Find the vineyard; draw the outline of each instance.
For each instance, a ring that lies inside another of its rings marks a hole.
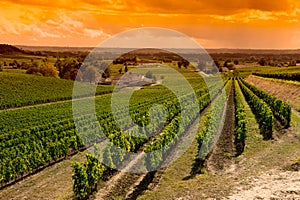
[[[175,165],[177,161],[165,167],[169,160],[177,156],[179,160],[188,159],[180,164],[189,168],[184,171],[189,174],[181,180],[194,181],[210,173],[212,162],[223,162],[225,166],[231,166],[234,159],[238,159],[242,156],[248,156],[253,144],[251,132],[255,131],[261,135],[255,143],[269,144],[273,141],[278,140],[278,135],[290,131],[291,127],[297,129],[292,105],[254,85],[243,79],[250,72],[244,69],[240,71],[238,75],[229,72],[222,74],[222,78],[213,75],[203,78],[199,73],[185,69],[178,70],[185,78],[192,89],[193,93],[187,93],[181,81],[161,68],[157,77],[164,77],[161,84],[141,87],[133,91],[129,101],[120,99],[117,104],[111,107],[114,86],[96,86],[96,98],[90,98],[93,94],[89,92],[94,87],[87,83],[81,83],[74,102],[68,101],[72,99],[74,81],[28,75],[15,72],[0,72],[0,164],[0,187],[4,191],[35,175],[42,173],[46,169],[56,165],[84,151],[84,161],[72,163],[72,185],[68,185],[72,190],[72,194],[67,199],[80,199],[97,198],[101,189],[109,187],[107,199],[120,197],[129,199],[139,197],[147,199],[157,197],[154,190],[150,189],[152,184],[162,186],[168,175],[168,170],[181,168]],[[287,73],[277,72],[272,69],[270,73],[266,70],[253,73],[253,75],[277,79],[299,81],[299,73],[295,73],[296,68]],[[116,169],[128,166],[135,162],[142,163],[147,172],[142,175],[123,175],[125,180],[115,178],[121,175]],[[191,133],[195,133],[195,137],[191,142],[190,149],[182,155],[178,156],[178,149],[183,148],[185,142]],[[136,161],[128,153],[135,153],[139,155]],[[224,136],[225,132],[231,135],[233,139],[227,140]],[[95,114],[91,112],[92,101],[95,103]],[[97,153],[102,146],[106,146],[101,155]],[[222,169],[214,168],[214,173],[221,173]],[[111,180],[116,180],[111,187],[107,185]],[[129,182],[119,187],[121,181]],[[232,124],[228,116],[234,116]],[[250,115],[254,115],[253,122],[249,119]],[[129,92],[120,90],[121,95]],[[110,141],[109,145],[105,144],[105,140]],[[190,156],[186,157],[189,152],[193,152]],[[228,150],[226,146],[234,148]],[[144,73],[151,69],[146,68]],[[164,86],[168,82],[169,87]],[[7,109],[18,107],[18,109]]]
[[[5,72],[0,72],[0,89],[0,109],[4,109],[24,106],[51,102],[67,100],[72,100],[73,85],[73,81],[39,76],[31,76],[25,73],[9,72],[3,71]],[[112,92],[113,88],[112,86],[98,86],[96,93],[98,95],[110,93]],[[89,91],[90,85],[86,84],[82,84],[82,94],[79,94],[78,97],[83,97],[93,95],[83,91]]]

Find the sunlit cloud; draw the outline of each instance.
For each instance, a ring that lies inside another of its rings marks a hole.
[[[40,28],[36,26],[33,26],[32,29],[32,31],[39,35],[40,36],[44,38],[58,38],[62,37],[61,35],[50,33],[46,31],[44,31]]]
[[[286,48],[288,43],[290,48],[299,48],[295,36],[300,26],[300,2],[296,0],[278,0],[274,1],[266,0],[229,0],[225,1],[215,0],[191,0],[187,2],[178,0],[80,0],[76,1],[68,0],[41,1],[37,0],[5,0],[0,3],[1,12],[0,17],[0,43],[11,43],[41,45],[96,46],[104,40],[122,31],[128,30],[139,27],[159,27],[175,29],[182,32],[195,39],[204,46],[208,48],[215,47],[247,47],[252,46],[261,48],[271,46]],[[272,35],[272,42],[267,35]],[[261,41],[256,44],[255,41]]]
[[[101,36],[105,38],[111,37],[110,36],[110,35],[105,33],[101,30],[97,30],[85,28],[84,30],[83,28],[83,33],[87,36],[92,38],[96,38]]]

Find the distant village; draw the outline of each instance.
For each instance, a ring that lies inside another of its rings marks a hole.
[[[126,87],[143,86],[147,86],[151,85],[155,83],[155,82],[151,75],[147,77],[143,75],[131,73],[126,73],[128,74],[118,74],[111,78],[100,78],[100,83],[98,84],[105,85],[118,85]]]

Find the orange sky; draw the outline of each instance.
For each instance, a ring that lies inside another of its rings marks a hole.
[[[205,48],[278,48],[282,49],[293,48],[300,48],[300,0],[186,0],[75,0],[1,0],[0,5],[0,43],[29,45],[68,46],[96,46],[104,40],[122,31],[139,27],[162,27],[177,30],[193,38]]]

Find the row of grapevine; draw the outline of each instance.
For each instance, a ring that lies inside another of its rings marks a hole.
[[[259,89],[243,80],[242,79],[243,84],[247,86],[248,88],[252,90],[254,94],[255,94],[260,98],[264,100],[271,108],[273,110],[274,114],[281,122],[286,128],[290,126],[291,118],[291,113],[292,113],[290,105],[274,96],[267,93]]]
[[[300,73],[285,73],[279,72],[277,73],[253,73],[253,75],[269,78],[281,79],[285,80],[300,81]]]
[[[242,90],[244,95],[255,115],[256,115],[260,130],[260,133],[263,135],[264,139],[271,139],[274,127],[274,122],[272,110],[270,108],[265,102],[256,95],[240,80],[239,79],[239,84]]]
[[[217,96],[211,104],[205,115],[201,120],[202,124],[201,127],[201,131],[198,133],[196,138],[198,146],[198,155],[195,159],[195,161],[193,169],[195,173],[201,173],[204,165],[204,162],[209,154],[214,143],[215,136],[216,136],[222,126],[222,123],[224,123],[222,118],[226,104],[226,100],[228,92],[230,88],[232,82],[231,80],[226,83],[226,84],[224,89]]]
[[[185,110],[179,115],[174,118],[169,125],[164,128],[162,132],[155,137],[148,143],[142,149],[149,154],[145,158],[145,163],[147,163],[147,170],[152,171],[158,168],[163,162],[168,154],[168,153],[177,142],[181,135],[183,135],[185,132],[193,122],[199,113],[193,112],[193,105],[186,105]],[[204,95],[198,99],[199,105],[201,110],[209,104],[210,100],[209,95]]]
[[[87,161],[83,163],[79,163],[77,162],[73,164],[73,170],[74,174],[73,174],[72,178],[74,182],[73,186],[73,190],[76,198],[83,199],[87,199],[87,197],[95,191],[97,190],[97,185],[99,181],[103,176],[105,172],[106,168],[104,165],[99,162],[97,158],[90,154],[86,154],[86,157]]]
[[[235,93],[234,91],[235,97],[235,114],[236,124],[235,122],[236,146],[237,154],[240,155],[244,150],[245,143],[247,130],[247,123],[245,110],[242,99],[243,99],[243,95],[240,88],[238,83],[236,79],[234,82]]]

